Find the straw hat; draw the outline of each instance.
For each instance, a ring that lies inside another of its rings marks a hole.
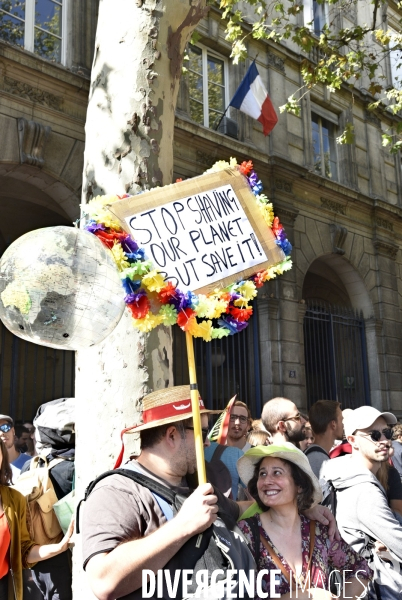
[[[187,419],[192,417],[192,413],[190,391],[190,385],[183,385],[158,390],[146,395],[143,399],[142,423],[129,428],[134,433],[147,429],[170,423]],[[200,414],[220,414],[222,411],[207,410],[200,395],[199,396],[199,402]]]
[[[255,467],[260,460],[266,457],[274,457],[284,459],[297,465],[311,480],[314,488],[313,499],[315,504],[322,501],[322,493],[320,485],[310,466],[309,462],[305,454],[290,442],[285,442],[266,446],[257,446],[246,451],[244,455],[237,461],[237,470],[242,481],[247,485],[254,475]]]

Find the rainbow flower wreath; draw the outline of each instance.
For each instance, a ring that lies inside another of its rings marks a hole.
[[[145,333],[160,325],[177,325],[195,337],[201,337],[206,341],[235,334],[246,328],[253,310],[249,303],[257,294],[257,289],[267,281],[291,269],[292,265],[290,258],[292,247],[278,218],[274,216],[273,207],[266,195],[262,194],[263,186],[254,170],[251,160],[238,165],[236,159],[231,158],[230,162],[218,161],[205,173],[210,173],[231,168],[238,168],[242,174],[246,176],[267,226],[271,228],[276,238],[276,242],[282,249],[286,257],[284,261],[254,275],[249,279],[236,282],[222,289],[216,289],[207,295],[202,294],[196,295],[190,291],[181,290],[163,277],[150,260],[146,259],[145,252],[130,235],[125,232],[106,208],[123,197],[117,196],[99,196],[83,207],[90,219],[85,229],[97,236],[100,241],[111,250],[122,280],[127,308],[132,312],[134,326]]]

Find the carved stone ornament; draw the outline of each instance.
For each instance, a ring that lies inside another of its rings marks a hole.
[[[374,237],[373,244],[377,251],[377,253],[390,259],[395,260],[399,249],[398,245],[392,242],[379,239]]]
[[[393,223],[385,219],[380,217],[376,217],[375,220],[376,225],[389,231],[391,232],[395,231],[393,229]]]
[[[347,236],[348,232],[347,228],[336,224],[331,223],[329,225],[331,237],[332,245],[332,253],[341,255],[345,255],[345,251],[343,247]]]
[[[345,205],[329,199],[321,197],[321,203],[322,207],[326,208],[332,212],[343,215],[346,215],[346,207]]]
[[[35,166],[40,167],[44,166],[44,160],[43,156],[46,143],[52,127],[42,125],[33,121],[29,121],[24,118],[18,118],[18,127],[19,145],[20,163],[24,165],[24,163]]]
[[[285,64],[284,66],[285,61],[277,55],[275,53],[269,52],[268,51],[267,56],[268,64],[272,67],[284,73],[285,71]]]
[[[282,191],[289,193],[292,193],[292,183],[291,181],[277,178],[275,178],[275,188]]]
[[[3,80],[4,90],[7,92],[43,105],[47,106],[56,110],[62,110],[63,98],[34,87],[28,84],[14,79],[7,76],[5,76]]]

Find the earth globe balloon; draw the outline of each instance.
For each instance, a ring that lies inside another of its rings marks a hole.
[[[92,234],[74,227],[56,226],[32,231],[22,236],[9,246],[0,259],[0,318],[5,326],[15,335],[27,341],[57,349],[70,350],[85,349],[102,341],[111,333],[120,320],[124,311],[124,293],[118,271],[110,251]]]

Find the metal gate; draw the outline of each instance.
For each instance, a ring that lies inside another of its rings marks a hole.
[[[75,353],[71,351],[54,350],[25,341],[15,336],[0,322],[0,389],[1,395],[0,412],[9,415],[18,420],[29,421],[33,418],[38,406],[45,402],[62,397],[74,397],[75,367],[74,363]]]
[[[240,333],[207,343],[199,338],[194,338],[194,344],[198,386],[202,397],[207,407],[212,409],[223,409],[230,398],[236,393],[238,398],[248,405],[254,418],[261,415],[261,385],[257,303],[254,302],[253,309],[254,313],[250,320],[248,327]],[[173,327],[173,361],[174,381],[175,385],[189,384],[189,378],[186,352],[185,333],[178,327]]]
[[[370,402],[365,330],[365,325],[362,313],[348,308],[336,307],[320,301],[308,300],[307,309],[304,319],[304,339],[307,398],[309,406],[318,400],[323,399],[338,400],[344,408],[356,408]]]

